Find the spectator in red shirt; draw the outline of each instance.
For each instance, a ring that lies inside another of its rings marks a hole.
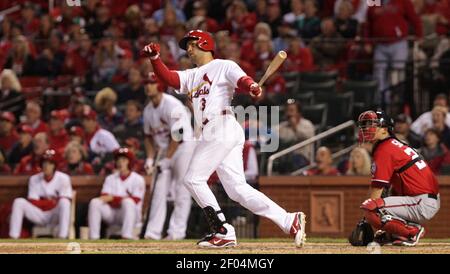
[[[231,5],[227,8],[226,13],[226,20],[221,28],[229,31],[232,37],[233,36],[245,38],[251,37],[251,35],[257,22],[258,22],[256,14],[252,12],[249,12],[245,4],[242,0],[234,0]]]
[[[316,154],[316,167],[305,172],[305,175],[311,176],[312,175],[318,175],[333,176],[340,175],[339,171],[333,165],[333,160],[329,148],[322,146],[317,149]]]
[[[19,163],[15,168],[14,173],[16,175],[21,175],[25,174],[28,175],[32,175],[37,173],[41,171],[41,165],[40,167],[41,158],[43,154],[49,147],[49,143],[47,133],[41,132],[35,135],[33,139],[33,150],[32,154],[26,156],[21,159]]]
[[[388,89],[390,85],[395,83],[389,83],[388,67],[392,67],[392,73],[396,74],[394,78],[401,82],[404,78],[405,74],[404,70],[409,51],[407,37],[409,34],[409,27],[413,27],[416,38],[421,39],[423,35],[423,30],[421,20],[417,15],[412,4],[411,0],[390,0],[388,1],[382,1],[382,5],[369,7],[367,12],[366,29],[366,37],[369,39],[378,39],[369,41],[374,49],[374,76],[378,83],[378,93],[376,94],[375,103],[379,104],[383,102],[387,104],[391,103],[391,95]]]
[[[255,69],[252,63],[242,59],[241,56],[240,46],[239,46],[238,42],[234,41],[231,41],[227,44],[225,52],[226,53],[225,58],[231,60],[235,62],[243,69],[246,74],[253,78],[255,77]]]
[[[65,74],[71,74],[81,76],[83,76],[89,73],[91,69],[90,67],[93,61],[94,50],[92,46],[92,42],[88,34],[86,33],[80,35],[80,39],[77,42],[77,47],[73,50],[69,51],[65,59],[63,70]]]
[[[94,175],[94,171],[92,165],[85,161],[87,157],[87,152],[83,146],[79,143],[75,141],[71,141],[73,142],[68,143],[64,150],[64,156],[65,162],[61,170],[61,171],[70,175]]]
[[[29,101],[26,106],[25,113],[25,119],[24,124],[26,124],[32,127],[33,131],[33,135],[34,137],[37,133],[44,132],[44,133],[48,131],[48,127],[46,123],[43,121],[41,119],[42,112],[41,107],[38,103],[33,101]]]
[[[11,112],[1,112],[0,117],[0,149],[4,150],[7,154],[11,150],[14,144],[15,143],[19,140],[19,136],[16,131],[14,127],[15,119],[16,121],[14,114]]]
[[[291,72],[305,72],[314,70],[315,68],[313,56],[311,50],[307,47],[305,47],[299,37],[294,37],[290,39],[288,51],[287,58],[282,68],[284,71]]]
[[[50,115],[50,119],[48,135],[50,146],[50,148],[55,150],[58,154],[62,155],[66,146],[69,141],[69,137],[64,127],[65,120],[69,118],[69,112],[65,109],[60,110],[53,110]]]
[[[253,61],[256,57],[254,49],[255,42],[256,38],[262,34],[267,36],[268,37],[272,37],[272,32],[270,27],[267,23],[261,22],[259,22],[255,27],[253,33],[250,37],[246,39],[242,42],[241,51],[241,56],[243,60],[245,60],[250,63],[253,63]]]
[[[35,5],[29,2],[26,2],[21,8],[21,18],[20,23],[23,27],[23,34],[28,37],[30,37],[37,33],[39,29],[39,20],[36,16]]]

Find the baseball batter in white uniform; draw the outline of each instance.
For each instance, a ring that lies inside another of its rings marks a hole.
[[[89,233],[90,239],[100,239],[101,222],[103,221],[110,225],[121,225],[121,237],[124,239],[135,239],[134,228],[138,227],[141,223],[142,209],[142,203],[145,192],[145,181],[143,177],[131,170],[134,160],[134,154],[127,148],[120,148],[114,151],[114,154],[117,171],[106,177],[104,184],[102,188],[100,197],[92,199],[89,205],[88,215]]]
[[[191,116],[189,110],[176,98],[164,92],[166,88],[161,82],[159,84],[154,74],[148,76],[145,87],[146,93],[150,100],[144,111],[144,132],[146,136],[145,144],[147,155],[146,167],[151,167],[155,157],[155,151],[158,150],[163,157],[158,164],[160,170],[152,197],[145,235],[146,239],[161,239],[167,211],[167,201],[169,193],[173,188],[174,209],[170,219],[169,226],[166,239],[173,240],[185,239],[186,234],[187,224],[191,206],[191,195],[183,183],[183,179],[186,173],[195,145],[193,141],[193,135],[190,118]]]
[[[57,234],[59,238],[67,238],[69,233],[70,215],[70,209],[72,194],[72,189],[70,177],[66,174],[56,170],[55,150],[49,149],[43,154],[41,163],[43,171],[30,177],[29,181],[28,194],[27,199],[23,198],[16,198],[13,204],[10,225],[9,237],[16,239],[19,238],[21,233],[23,218],[26,218],[34,224],[41,225],[49,225],[56,226],[57,230]]]
[[[183,71],[172,71],[168,69],[159,57],[159,45],[154,43],[147,45],[143,51],[150,59],[156,74],[163,82],[188,95],[192,101],[196,126],[201,129],[197,144],[184,181],[192,196],[204,211],[212,232],[197,243],[201,247],[217,248],[237,245],[235,230],[227,221],[215,197],[207,184],[207,180],[212,173],[216,171],[223,186],[229,197],[254,213],[269,218],[274,222],[286,233],[295,237],[295,243],[297,247],[302,247],[305,240],[305,216],[303,212],[291,213],[287,212],[265,195],[246,183],[243,166],[243,159],[244,131],[235,118],[230,106],[234,91],[239,89],[253,96],[260,96],[262,90],[252,78],[246,75],[236,63],[228,60],[214,59],[214,41],[209,33],[198,30],[192,30],[179,43],[180,47],[186,50],[191,60],[198,67]]]

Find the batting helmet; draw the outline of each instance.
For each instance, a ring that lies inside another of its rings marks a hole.
[[[199,48],[205,51],[210,51],[214,53],[214,51],[215,45],[214,40],[210,34],[204,31],[200,30],[191,30],[179,41],[179,45],[181,49],[187,50],[187,44],[189,40],[198,40],[197,44]]]
[[[124,157],[128,158],[129,162],[128,166],[130,170],[133,166],[134,162],[134,156],[133,152],[130,149],[123,147],[116,149],[113,154],[114,154],[114,158],[116,162],[117,161],[119,157]]]
[[[369,110],[371,111],[366,111],[360,114],[358,119],[359,135],[359,143],[368,142],[373,142],[377,128],[387,128],[389,133],[389,134],[393,135],[392,134],[394,123],[393,119],[387,116],[384,112],[380,110],[375,111]]]
[[[47,149],[44,153],[41,158],[41,167],[45,161],[47,161],[51,162],[56,165],[57,165],[58,160],[57,159],[56,151],[52,149]]]

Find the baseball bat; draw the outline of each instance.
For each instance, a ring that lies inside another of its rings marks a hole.
[[[149,202],[146,214],[145,215],[145,220],[141,229],[140,236],[139,234],[140,239],[144,239],[145,234],[149,219],[150,209],[151,211],[151,205],[155,188],[156,186],[157,179],[160,172],[160,168],[158,167],[158,163],[160,159],[162,156],[161,150],[158,150],[156,158],[153,164],[153,167],[152,182],[150,186],[151,187],[150,191]]]
[[[265,82],[281,65],[286,59],[287,57],[287,53],[284,51],[279,51],[275,57],[273,59],[266,70],[263,76],[259,82],[258,84],[261,88]]]

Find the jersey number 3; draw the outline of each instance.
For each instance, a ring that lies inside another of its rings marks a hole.
[[[417,159],[415,158],[419,157],[419,156],[416,151],[415,151],[411,148],[409,147],[404,150],[404,152],[409,156],[413,155],[412,156],[412,160]],[[426,167],[426,164],[424,160],[419,160],[421,161],[417,161],[415,164],[419,170],[420,170]]]
[[[205,98],[201,98],[201,107],[200,105],[201,111],[204,111],[206,107],[206,99]]]
[[[411,159],[413,160],[417,158],[419,156],[415,150],[409,147],[407,147],[404,151],[408,156],[412,156]],[[420,170],[426,167],[426,164],[424,160],[419,160],[421,161],[417,161],[415,164],[419,170]],[[401,148],[404,146],[403,144],[394,139],[393,141],[392,139],[392,144],[393,144]]]

